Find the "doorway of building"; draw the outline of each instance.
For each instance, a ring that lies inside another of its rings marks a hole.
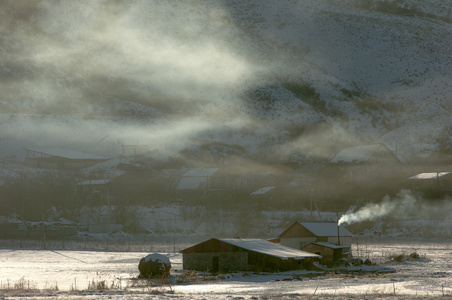
[[[213,256],[212,259],[212,272],[218,272],[219,270],[219,257],[217,256]]]

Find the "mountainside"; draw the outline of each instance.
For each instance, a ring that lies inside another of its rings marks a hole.
[[[204,143],[217,143],[212,152],[219,157],[237,151],[244,155],[253,154],[268,161],[286,161],[294,155],[305,160],[328,159],[343,147],[382,140],[408,158],[451,149],[452,121],[452,11],[448,0],[368,0],[264,1],[260,0],[188,1],[1,1],[0,6],[0,144],[0,157],[23,156],[23,149],[37,147],[65,147],[113,157],[121,155],[122,145],[146,144],[150,152],[157,152],[166,158],[185,149],[195,150]]]

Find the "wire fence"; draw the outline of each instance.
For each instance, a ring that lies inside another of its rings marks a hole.
[[[47,240],[25,239],[4,239],[0,240],[0,248],[7,249],[27,249],[78,250],[120,251],[153,252],[178,252],[193,245],[209,238],[210,237],[179,237],[166,236],[158,237],[142,237],[120,238],[107,236],[100,238],[72,238]]]

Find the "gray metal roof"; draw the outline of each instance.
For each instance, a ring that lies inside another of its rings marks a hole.
[[[353,162],[364,162],[369,160],[375,151],[376,147],[375,145],[363,145],[361,146],[351,147],[343,149],[329,162],[333,163],[346,162],[348,163]]]
[[[177,190],[194,190],[202,188],[207,186],[207,182],[209,177],[216,173],[220,169],[214,168],[194,168],[190,169],[183,174],[177,186]]]
[[[96,179],[94,180],[88,180],[81,182],[80,182],[76,184],[77,186],[88,185],[103,185],[108,183],[112,180],[110,179]]]
[[[241,239],[234,238],[230,239],[217,239],[229,244],[231,244],[247,250],[264,254],[275,257],[281,258],[282,260],[286,260],[290,258],[297,259],[302,259],[308,257],[314,257],[321,258],[322,256],[304,251],[299,250],[274,243],[261,239]]]
[[[220,169],[214,168],[193,168],[191,169],[190,169],[186,172],[183,175],[183,176],[188,177],[206,177],[211,176],[219,170]]]
[[[330,163],[353,163],[368,162],[372,155],[384,147],[385,148],[394,155],[394,157],[402,163],[406,163],[405,159],[399,155],[396,154],[394,150],[389,147],[384,143],[375,143],[375,144],[355,146],[353,147],[344,148],[331,159]]]
[[[64,158],[70,159],[89,160],[104,160],[108,159],[108,158],[98,155],[69,149],[57,148],[35,148],[31,149],[27,149],[25,150],[30,151],[46,155]]]
[[[349,246],[339,245],[331,243],[325,242],[314,242],[313,244],[326,247],[334,249],[351,248]]]
[[[251,193],[250,195],[261,195],[266,193],[276,188],[273,186],[271,187],[263,187]]]
[[[178,191],[179,190],[194,190],[199,189],[203,186],[206,186],[207,182],[207,178],[205,177],[182,177],[179,182],[177,186]]]
[[[316,236],[337,236],[338,234],[338,226],[336,222],[298,222],[299,224],[303,226],[312,233]],[[339,236],[353,236],[353,234],[344,227],[341,225],[339,225]]]
[[[411,180],[423,180],[436,179],[452,173],[450,172],[432,172],[430,173],[421,173],[416,175],[409,178]]]

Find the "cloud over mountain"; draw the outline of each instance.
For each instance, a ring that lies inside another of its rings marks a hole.
[[[143,143],[164,152],[175,153],[192,145],[195,138],[242,146],[250,152],[271,153],[272,159],[281,160],[295,152],[308,156],[329,157],[343,145],[383,139],[410,154],[448,149],[451,130],[451,56],[452,42],[449,37],[452,30],[451,14],[445,1],[296,1],[123,1],[3,1],[0,18],[0,69],[2,144],[8,144],[1,156],[16,154],[24,147],[47,145],[73,147],[114,155],[120,152],[120,143]]]

